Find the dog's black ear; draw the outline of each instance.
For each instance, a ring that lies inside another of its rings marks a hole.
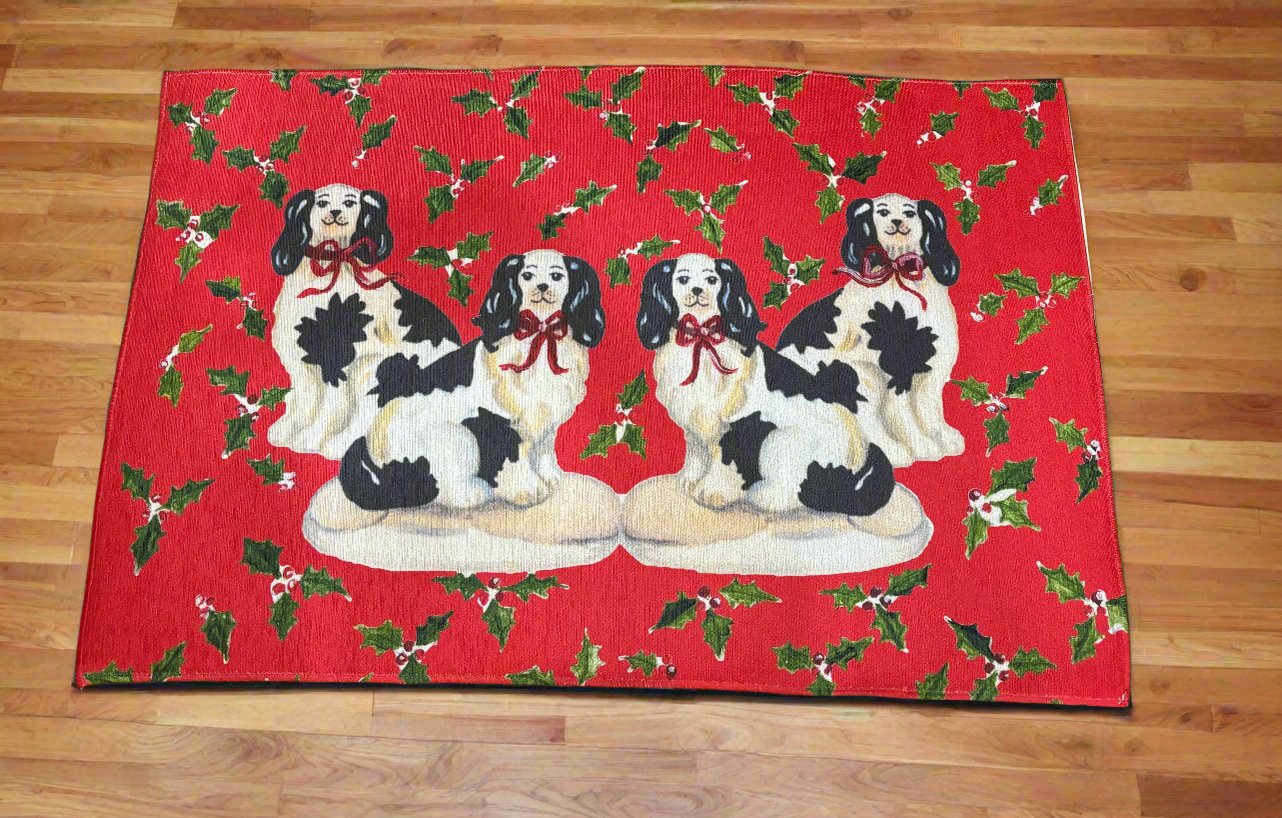
[[[841,250],[844,263],[851,269],[857,269],[861,266],[864,252],[869,246],[880,246],[873,218],[873,200],[869,198],[860,198],[852,201],[846,210],[847,224],[847,233],[843,241]]]
[[[947,228],[947,221],[944,211],[936,204],[928,200],[922,200],[917,203],[919,216],[922,223],[921,249],[924,261],[934,277],[941,285],[951,286],[958,280],[960,272],[960,260],[948,239]]]
[[[293,273],[304,257],[312,236],[310,217],[315,197],[315,190],[305,189],[297,192],[289,201],[284,210],[284,222],[282,230],[271,251],[271,263],[276,273],[283,276]]]
[[[488,350],[493,351],[500,340],[515,331],[519,312],[523,298],[518,282],[524,259],[524,254],[511,254],[500,262],[493,275],[490,287],[482,303],[481,310],[472,322],[482,330],[482,340]]]
[[[718,305],[726,336],[742,345],[745,354],[749,354],[755,350],[757,342],[757,335],[767,326],[760,318],[753,300],[748,290],[745,276],[732,260],[720,257],[716,262],[716,268],[722,279],[722,285],[719,296]]]
[[[672,278],[676,263],[673,259],[655,263],[646,273],[642,283],[640,308],[637,317],[637,330],[640,341],[646,349],[655,349],[667,341],[669,333],[675,324],[677,317],[676,303],[672,295]]]
[[[568,271],[569,284],[562,308],[574,339],[586,347],[594,347],[602,340],[605,329],[605,315],[601,303],[601,292],[598,276],[595,270],[581,258],[566,256],[564,260]]]
[[[393,247],[393,237],[387,223],[388,207],[384,194],[374,190],[363,190],[360,196],[361,207],[356,226],[351,238],[350,244],[354,245],[363,238],[371,239],[373,251],[366,248],[357,249],[354,254],[361,262],[368,265],[380,262],[389,256]]]

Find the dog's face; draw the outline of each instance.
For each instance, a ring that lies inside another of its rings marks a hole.
[[[724,282],[722,276],[718,273],[716,261],[707,255],[696,253],[689,253],[678,257],[672,279],[672,295],[681,312],[690,314],[701,322],[720,312],[719,305],[720,295]]]
[[[525,253],[517,279],[522,306],[534,312],[541,320],[560,310],[569,289],[569,272],[566,258],[556,250],[539,249]]]
[[[862,198],[851,201],[847,208],[847,233],[842,245],[842,257],[848,269],[858,269],[864,262],[864,257],[869,248],[880,247],[892,260],[908,252],[921,256],[936,282],[949,287],[957,281],[961,268],[960,259],[949,242],[946,215],[938,205],[928,200],[914,200],[897,192],[874,198]]]
[[[923,230],[918,202],[899,194],[886,194],[871,201],[872,219],[878,239],[892,259],[906,252],[920,252],[920,248]]]
[[[356,228],[361,208],[361,191],[348,185],[332,184],[317,189],[309,220],[313,244],[328,240],[335,240],[345,247],[349,243]]]

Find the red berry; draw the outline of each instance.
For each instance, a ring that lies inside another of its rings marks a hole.
[[[698,597],[707,599],[711,595],[711,591],[709,587],[705,585],[700,588],[697,593]]]
[[[1010,671],[1004,670],[999,673],[999,679],[1002,681],[1006,681],[1010,676]]]
[[[1002,654],[995,654],[995,659],[997,663],[1006,663],[1006,657]]]
[[[413,640],[405,640],[402,647],[404,651],[409,652],[413,650],[415,644]]]
[[[995,669],[995,665],[991,662],[985,662],[984,669],[985,673],[991,673]]]
[[[992,510],[992,505],[989,503],[982,503],[981,509],[983,513],[990,513]]]
[[[493,602],[497,604],[501,604],[506,595],[503,591],[495,594],[493,598]]]
[[[721,604],[720,598],[712,598],[709,603],[710,607],[714,609],[719,608]]]
[[[489,587],[493,589],[499,588],[501,584],[500,578],[496,576],[491,578],[488,582]]]
[[[873,610],[875,606],[871,601],[865,601],[859,606],[865,610]]]
[[[977,489],[971,489],[968,496],[971,502],[978,501],[984,495]]]
[[[665,672],[669,679],[674,678],[677,674],[677,668],[673,665],[667,665]]]
[[[815,653],[813,657],[813,663],[817,666],[822,665],[826,658],[824,654],[820,653]]]

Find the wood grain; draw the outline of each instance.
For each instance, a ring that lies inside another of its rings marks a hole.
[[[895,1],[852,5],[835,0],[745,0],[735,3],[616,0],[336,3],[313,0],[11,0],[0,4],[0,522],[0,814],[139,816],[449,815],[916,816],[959,818],[1258,816],[1282,814],[1282,235],[1282,4],[1276,0]],[[731,696],[524,695],[494,690],[72,691],[69,686],[102,428],[131,276],[140,203],[146,198],[160,70],[209,67],[476,66],[607,62],[772,64],[917,77],[1065,76],[1071,101],[1098,304],[1123,546],[1134,621],[1135,707],[1128,713],[918,706],[907,703],[774,701]]]

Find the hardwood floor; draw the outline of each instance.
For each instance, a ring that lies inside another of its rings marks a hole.
[[[1282,96],[1282,3],[1275,0],[890,1],[861,6],[834,1],[750,0],[734,3],[567,0],[558,4],[402,1],[357,7],[315,0],[0,0],[0,560],[0,815],[190,816],[437,815],[929,816],[935,818],[1282,816]],[[1135,707],[1129,713],[683,696],[396,689],[73,691],[70,681],[102,431],[148,180],[160,70],[209,67],[482,66],[606,63],[766,64],[954,79],[1018,76],[1065,76],[1085,198],[1133,626]]]

